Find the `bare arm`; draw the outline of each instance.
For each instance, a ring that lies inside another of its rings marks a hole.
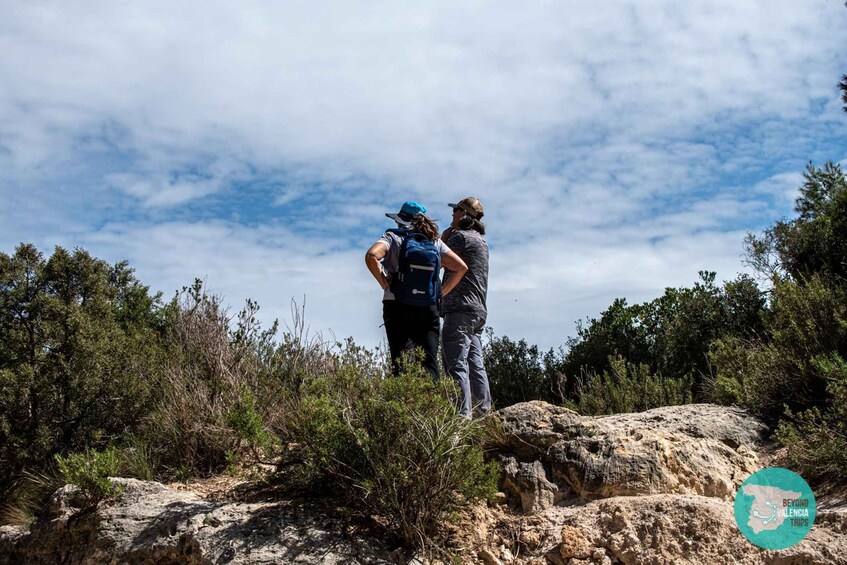
[[[453,290],[469,269],[466,264],[456,253],[451,250],[442,256],[442,265],[446,268],[453,272],[442,287],[442,295],[447,295]]]
[[[371,246],[366,253],[365,262],[368,269],[379,284],[382,289],[387,289],[390,283],[383,273],[380,262],[387,254],[388,248],[383,241],[378,241]]]

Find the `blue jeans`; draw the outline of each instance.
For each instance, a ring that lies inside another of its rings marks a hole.
[[[484,316],[471,312],[451,312],[445,314],[442,330],[442,339],[443,359],[446,371],[455,380],[461,391],[458,407],[460,415],[469,418],[475,413],[479,415],[486,415],[491,410],[491,398],[488,379],[483,363],[481,337],[485,322]]]

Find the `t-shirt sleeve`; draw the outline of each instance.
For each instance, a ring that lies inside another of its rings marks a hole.
[[[460,255],[464,251],[465,245],[465,238],[461,231],[456,230],[452,233],[447,242],[449,249]]]
[[[451,251],[452,248],[445,244],[442,240],[438,239],[435,244],[438,251],[441,256],[445,255],[447,252]]]
[[[388,232],[385,232],[376,242],[380,242],[384,243],[390,250],[392,242],[391,237]]]

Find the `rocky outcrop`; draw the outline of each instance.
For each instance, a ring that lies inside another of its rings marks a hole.
[[[690,494],[732,499],[739,484],[760,466],[755,450],[765,429],[762,423],[739,410],[707,404],[666,407],[635,414],[621,414],[603,417],[586,417],[569,410],[540,402],[528,402],[505,408],[499,412],[506,440],[501,457],[505,471],[505,488],[519,499],[525,512],[541,511],[568,498],[592,499],[665,493]]]
[[[847,563],[847,508],[819,509],[815,525],[803,542],[783,551],[767,551],[754,546],[741,535],[734,521],[733,498],[739,484],[762,465],[759,451],[765,426],[740,410],[704,404],[662,408],[641,413],[591,418],[540,402],[528,402],[498,411],[502,425],[499,457],[503,465],[502,491],[495,502],[470,509],[462,521],[452,525],[452,548],[461,563],[536,565],[639,565],[721,563],[784,565],[834,565]],[[72,486],[58,490],[46,512],[31,529],[0,527],[0,565],[22,563],[113,564],[170,563],[407,563],[408,555],[390,551],[380,540],[313,503],[278,500],[245,501],[204,499],[196,493],[177,490],[155,483],[116,478],[125,490],[120,500],[87,512],[77,509]]]
[[[844,565],[847,552],[847,511],[820,511],[815,526],[804,540],[792,547],[781,551],[767,551],[753,545],[742,536],[734,522],[732,502],[712,497],[661,494],[566,503],[531,515],[516,515],[498,508],[478,509],[469,522],[485,526],[473,533],[475,546],[485,549],[489,558],[483,559],[481,549],[477,551],[475,561],[500,565],[508,563],[526,565],[687,565],[721,563],[745,565]]]
[[[7,526],[0,534],[0,564],[125,564],[310,563],[344,564],[367,563],[388,563],[383,556],[387,554],[376,540],[366,538],[346,530],[343,523],[309,507],[285,502],[231,502],[204,500],[195,493],[171,489],[161,484],[130,479],[113,479],[125,490],[119,500],[113,503],[101,503],[94,511],[82,511],[74,507],[74,488],[66,486],[54,495],[47,513],[28,531]]]
[[[520,515],[493,508],[474,521],[488,526],[474,533],[477,546],[502,549],[494,563],[528,563],[620,565],[719,563],[760,564],[847,564],[847,510],[819,510],[814,528],[802,542],[783,551],[766,551],[751,544],[741,534],[735,523],[733,508],[734,494],[744,479],[761,467],[759,451],[766,426],[741,410],[706,404],[666,407],[639,413],[591,418],[541,402],[529,402],[501,409],[502,441],[500,457],[504,468],[503,488],[524,512]]]

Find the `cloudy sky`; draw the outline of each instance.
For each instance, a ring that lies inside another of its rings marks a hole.
[[[408,199],[420,200],[443,226],[451,219],[447,202],[473,194],[485,203],[491,253],[489,323],[496,333],[555,348],[575,333],[575,320],[596,316],[618,296],[635,303],[659,296],[667,286],[691,286],[702,269],[715,270],[723,281],[744,271],[742,237],[790,214],[806,163],[847,160],[847,114],[841,111],[837,83],[847,71],[847,9],[840,0],[560,1],[527,2],[189,1],[0,1],[0,252],[11,253],[19,242],[32,242],[49,256],[55,246],[81,247],[110,262],[128,259],[142,281],[169,297],[199,276],[237,310],[248,296],[260,302],[263,318],[291,322],[291,299],[304,304],[310,330],[372,346],[382,342],[380,289],[364,267],[364,251],[392,223],[383,215]]]

